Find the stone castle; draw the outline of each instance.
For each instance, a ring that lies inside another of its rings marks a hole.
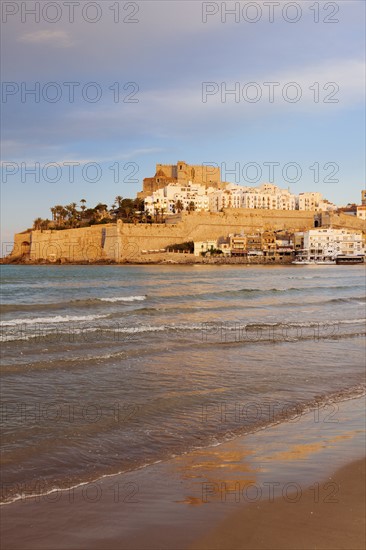
[[[190,165],[183,161],[178,161],[176,165],[156,164],[156,172],[154,177],[144,178],[143,183],[143,190],[137,194],[138,198],[143,199],[160,189],[171,183],[177,183],[182,186],[186,185],[190,182],[218,189],[223,188],[226,183],[221,181],[220,168],[208,163],[205,165]]]

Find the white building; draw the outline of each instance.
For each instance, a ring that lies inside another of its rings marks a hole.
[[[225,190],[216,191],[210,194],[210,211],[215,212],[225,208],[239,208],[285,210],[296,210],[297,200],[295,195],[291,194],[288,190],[282,189],[270,183],[265,183],[258,187],[249,187],[230,184],[226,186]]]
[[[206,241],[200,241],[194,242],[194,255],[196,256],[200,256],[201,254],[213,249],[217,249],[217,241],[215,240],[208,240]]]
[[[366,205],[362,205],[357,207],[357,217],[362,220],[366,220]]]
[[[247,208],[257,208],[279,210],[296,210],[296,195],[291,194],[289,190],[282,189],[271,183],[265,183],[257,188],[251,188],[245,192],[243,200],[242,207]]]
[[[336,205],[324,199],[321,193],[317,192],[305,192],[299,194],[297,203],[299,210],[312,211],[310,210],[319,211],[329,211],[338,209]]]
[[[239,208],[281,210],[306,210],[321,211],[333,210],[338,208],[328,201],[324,200],[320,192],[301,193],[298,197],[286,189],[282,189],[271,183],[265,183],[258,187],[250,187],[233,184],[227,184],[225,189],[217,190],[190,182],[185,186],[175,183],[170,184],[163,188],[156,191],[150,196],[145,199],[145,211],[153,215],[157,212],[171,214],[181,210],[189,210],[218,212],[228,208]]]
[[[218,212],[226,208],[241,208],[242,206],[243,195],[245,188],[237,185],[232,184],[228,184],[224,190],[216,190],[209,193],[209,210],[212,212]]]
[[[318,211],[321,200],[322,202],[322,197],[321,193],[317,192],[305,192],[299,194],[298,201],[298,209],[307,211],[314,210]]]
[[[188,185],[184,186],[174,183],[167,185],[167,186],[156,191],[150,196],[145,198],[145,211],[152,215],[163,210],[163,213],[171,214],[176,212],[179,210],[188,210],[192,204],[195,211],[209,211],[209,199],[208,192],[212,190],[212,188],[206,189],[206,187],[198,184],[192,184],[191,181]]]
[[[306,257],[310,260],[314,260],[328,258],[334,258],[339,255],[345,255],[349,256],[365,254],[361,231],[343,229],[321,228],[304,231],[304,250]]]

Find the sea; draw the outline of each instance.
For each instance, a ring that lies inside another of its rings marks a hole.
[[[2,503],[76,486],[116,474],[137,470],[197,449],[208,448],[298,416],[309,410],[325,411],[331,420],[333,403],[365,395],[365,266],[248,266],[244,265],[78,266],[24,266],[2,265],[1,270],[1,393],[2,467],[1,490]]]

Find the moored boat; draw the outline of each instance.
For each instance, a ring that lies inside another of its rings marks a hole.
[[[336,258],[336,264],[339,265],[358,265],[363,264],[365,260],[365,256],[363,255],[338,255]]]

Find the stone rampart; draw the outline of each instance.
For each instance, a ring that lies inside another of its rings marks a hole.
[[[58,230],[35,230],[28,233],[20,233],[15,236],[15,244],[11,258],[28,255],[30,261],[94,262],[99,261],[141,261],[149,250],[160,250],[171,245],[188,241],[202,241],[226,237],[230,234],[243,232],[250,234],[265,230],[303,231],[314,227],[314,211],[288,211],[240,209],[229,209],[219,213],[182,213],[181,220],[175,224],[125,224],[120,221],[115,224],[97,225],[85,228]],[[327,214],[322,220],[322,225],[329,224],[333,227],[343,227],[366,231],[366,222],[346,215]]]

